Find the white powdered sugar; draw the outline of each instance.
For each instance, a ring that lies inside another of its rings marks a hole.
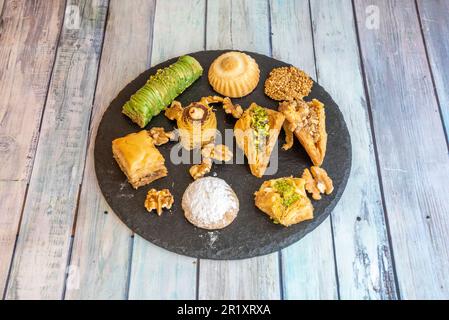
[[[212,177],[206,177],[197,180],[189,185],[184,194],[182,202],[184,210],[189,212],[191,216],[190,221],[194,220],[196,225],[203,226],[209,226],[211,227],[223,223],[226,219],[230,218],[225,216],[233,211],[238,211],[239,205],[237,197],[232,189],[223,179]]]

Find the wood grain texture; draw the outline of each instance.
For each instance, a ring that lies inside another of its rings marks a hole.
[[[3,293],[5,288],[12,259],[16,239],[18,232],[18,228],[22,210],[22,205],[26,191],[26,182],[20,181],[0,181],[0,292]]]
[[[28,180],[38,136],[38,132],[43,108],[45,103],[49,80],[55,56],[55,49],[62,22],[64,10],[64,2],[56,0],[48,1],[9,1],[4,4],[0,34],[0,164],[0,180]]]
[[[332,214],[332,219],[340,297],[342,299],[397,299],[391,256],[385,222],[377,170],[364,87],[351,1],[347,0],[343,1],[320,0],[311,2],[311,9],[315,46],[318,80],[332,96],[339,106],[345,118],[351,136],[352,148],[352,170],[345,192]]]
[[[282,251],[282,278],[283,298],[288,299],[338,299],[337,285],[330,219],[327,219],[314,231],[297,243],[290,246]],[[272,45],[273,57],[292,64],[302,69],[316,79],[315,62],[309,4],[308,0],[274,0],[270,1],[271,15]]]
[[[196,259],[171,253],[154,245],[137,235],[134,240],[129,293],[129,299],[196,299],[196,278],[197,272]],[[205,6],[205,0],[191,0],[183,2],[183,10],[179,10],[179,0],[166,0],[157,2],[156,15],[154,21],[154,27],[153,46],[151,58],[152,66],[173,57],[187,53],[203,50],[204,46]]]
[[[278,253],[268,255],[250,259],[235,261],[224,261],[200,260],[199,299],[280,299],[280,293]],[[235,49],[255,51],[263,54],[270,55],[269,27],[269,15],[268,2],[262,1],[208,1],[206,49]]]
[[[86,163],[80,197],[78,215],[71,262],[71,266],[74,271],[74,281],[67,281],[66,299],[123,299],[127,298],[129,268],[132,245],[131,232],[110,209],[103,197],[97,183],[94,167],[94,142],[99,123],[103,113],[122,88],[136,77],[144,70],[149,67],[149,55],[151,48],[152,29],[151,24],[154,14],[154,1],[141,0],[133,1],[133,5],[121,0],[111,0],[109,4],[109,12],[94,102],[92,119]]]
[[[49,1],[42,3],[37,3],[26,1],[6,3],[0,0],[0,156],[0,227],[0,292],[4,292],[17,235],[29,172],[37,139],[39,125],[47,91],[49,79],[54,60],[55,49],[63,17],[64,6],[56,1]]]
[[[429,60],[439,100],[441,114],[445,125],[447,139],[449,140],[449,52],[449,42],[447,39],[449,32],[449,21],[448,17],[449,9],[449,1],[443,0],[437,0],[429,1],[417,0],[422,28],[428,53]]]
[[[446,199],[449,192],[449,161],[443,128],[431,79],[415,5],[413,1],[378,1],[367,0],[355,2],[358,27],[377,144],[381,174],[401,297],[405,299],[449,299],[449,241],[447,236],[449,232],[449,204]],[[366,9],[368,5],[376,5],[380,14],[379,29],[368,29],[365,22],[367,14]]]
[[[25,203],[22,222],[6,297],[10,299],[58,299],[62,296],[73,223],[83,168],[89,121],[102,43],[107,1],[103,0],[88,1],[82,0],[71,0],[70,5],[78,7],[81,15],[79,29],[66,23],[61,34],[40,133],[40,141],[38,145],[27,198]],[[66,15],[65,22],[70,18]]]

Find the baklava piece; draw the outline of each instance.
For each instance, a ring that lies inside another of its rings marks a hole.
[[[133,133],[121,138],[115,139],[112,143],[112,149],[113,155],[118,164],[127,177],[130,184],[136,189],[139,187],[146,185],[157,179],[167,176],[168,171],[164,164],[166,160],[155,146],[154,141],[151,137],[148,131],[144,130],[137,133]]]
[[[313,206],[305,191],[305,180],[301,178],[286,177],[282,178],[269,180],[264,182],[260,188],[255,194],[255,203],[258,208],[265,213],[272,219],[274,223],[288,226],[299,223],[303,221],[313,219]]]
[[[327,135],[325,121],[325,114],[324,105],[316,99],[311,100],[313,101],[307,102],[300,100],[287,101],[280,103],[278,110],[283,113],[286,119],[284,126],[284,129],[286,133],[286,143],[283,147],[284,150],[288,150],[292,145],[291,132],[293,132],[304,148],[315,166],[319,166],[323,163],[326,151],[327,143]]]

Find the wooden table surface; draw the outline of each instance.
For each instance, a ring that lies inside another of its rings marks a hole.
[[[449,299],[449,162],[448,151],[449,105],[449,0],[232,0],[131,0],[0,0],[0,291],[5,299],[392,299]],[[93,165],[93,142],[102,113],[121,88],[150,66],[175,56],[205,49],[242,49],[273,56],[304,69],[330,92],[342,110],[351,134],[353,151],[353,167],[346,191],[333,213],[320,227],[299,242],[277,253],[242,261],[214,261],[193,259],[163,250],[134,235],[112,212],[99,191]]]

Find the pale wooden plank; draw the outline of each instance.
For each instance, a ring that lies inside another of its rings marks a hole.
[[[78,28],[65,24],[61,36],[58,49],[40,134],[40,141],[38,145],[27,198],[25,204],[19,236],[6,297],[10,299],[57,299],[62,297],[73,222],[84,161],[90,115],[101,49],[107,2],[106,0],[87,1],[83,0],[72,0],[68,3],[79,8],[81,22]]]
[[[151,24],[154,14],[154,1],[141,0],[133,2],[133,6],[128,2],[117,0],[111,0],[109,6],[109,12],[94,103],[88,150],[85,169],[80,197],[77,223],[73,247],[71,264],[76,278],[72,286],[68,280],[66,295],[66,299],[123,299],[127,298],[129,266],[132,244],[131,231],[113,213],[105,201],[97,184],[94,167],[94,143],[97,129],[103,113],[122,88],[136,77],[144,70],[149,67],[149,55],[151,48],[152,29]]]
[[[439,100],[441,113],[445,126],[447,139],[449,139],[449,50],[449,42],[447,39],[449,32],[449,21],[448,17],[449,11],[449,2],[445,0],[439,0],[427,1],[419,0],[417,3],[419,10],[422,29],[425,39],[425,43],[427,47],[429,59]]]
[[[356,35],[352,5],[350,0],[341,1],[321,0],[311,2],[311,7],[318,77],[318,81],[329,91],[341,109],[351,135],[352,149],[352,170],[345,192],[332,214],[332,218],[340,297],[342,299],[393,299],[397,298],[390,250],[381,197],[370,125]]]
[[[368,0],[355,2],[362,53],[371,105],[385,200],[401,297],[405,299],[449,299],[449,241],[447,236],[449,232],[449,204],[446,199],[449,192],[449,161],[444,133],[433,88],[418,19],[415,3],[411,1],[377,1]],[[376,5],[380,14],[380,23],[377,31],[365,28],[366,9],[367,5]]]
[[[223,261],[201,260],[200,264],[199,299],[280,299],[280,293],[278,252],[265,256],[237,261]],[[268,2],[264,1],[208,1],[206,45],[207,49],[235,49],[255,51],[268,55],[270,54],[269,29],[269,15]]]
[[[150,243],[136,234],[134,240],[129,295],[129,299],[196,299],[196,276],[197,272],[196,259],[191,258],[171,253]],[[156,14],[154,22],[154,28],[153,47],[151,61],[153,65],[173,57],[187,53],[202,50],[204,46],[205,6],[205,0],[194,0],[184,1],[182,5],[183,9],[179,11],[179,0],[166,0],[157,2]],[[166,40],[169,34],[169,41]]]
[[[2,180],[27,180],[29,167],[34,153],[37,132],[48,86],[48,81],[54,58],[54,52],[63,16],[63,6],[52,1],[41,3],[22,2],[18,4],[11,3],[7,6],[3,0],[0,0],[0,7],[1,22],[0,27],[0,95],[0,161],[2,165],[0,171],[0,291],[4,291],[12,257],[26,189],[26,181],[1,181]],[[27,20],[22,18],[30,13],[34,14]]]
[[[35,150],[42,111],[45,101],[50,75],[54,61],[56,45],[62,22],[65,2],[56,0],[48,1],[9,1],[4,4],[2,19],[0,43],[0,160],[0,180],[28,180]]]
[[[313,232],[294,245],[282,250],[282,276],[283,298],[288,299],[338,299],[337,284],[330,218],[328,219]],[[316,79],[315,63],[309,4],[308,0],[295,1],[271,0],[271,21],[273,57],[292,64],[304,70]]]
[[[26,182],[18,181],[0,181],[0,292],[3,293],[5,288],[11,263],[21,214],[22,206],[26,191]]]

